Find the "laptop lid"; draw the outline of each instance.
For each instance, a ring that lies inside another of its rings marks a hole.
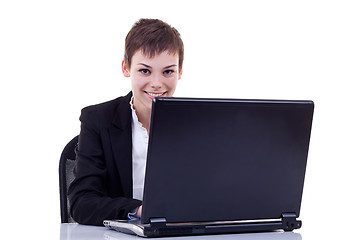
[[[166,223],[274,219],[281,218],[285,213],[299,216],[309,143],[314,104],[310,101],[247,100],[229,99],[155,98],[153,102],[150,131],[141,223],[146,224],[151,220],[166,219]]]

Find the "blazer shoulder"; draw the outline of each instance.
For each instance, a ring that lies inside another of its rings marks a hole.
[[[85,119],[93,119],[95,118],[101,121],[108,120],[112,119],[116,113],[117,114],[120,110],[120,112],[125,111],[128,107],[130,110],[130,105],[129,103],[131,99],[132,95],[131,91],[130,93],[125,96],[122,96],[112,100],[97,104],[88,106],[82,109],[81,112],[80,120],[82,121]]]

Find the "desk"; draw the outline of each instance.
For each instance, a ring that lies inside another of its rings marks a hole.
[[[132,240],[136,239],[140,240],[145,238],[125,234],[108,229],[104,227],[90,226],[83,225],[77,224],[61,224],[60,235],[60,240],[76,240],[83,239],[90,240],[94,239],[115,240],[119,239],[124,240]],[[266,233],[232,234],[212,235],[190,236],[183,237],[155,238],[151,238],[154,239],[166,240],[171,239],[175,240],[192,239],[197,238],[200,240],[213,240],[217,239],[226,240],[288,240],[302,240],[301,234],[293,232],[264,232]]]

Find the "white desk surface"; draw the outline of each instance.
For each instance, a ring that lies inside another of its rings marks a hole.
[[[137,239],[141,240],[147,238],[143,238],[114,231],[115,230],[110,230],[104,227],[90,226],[83,225],[77,224],[61,224],[60,231],[60,240],[76,240],[83,239],[90,240],[95,239],[114,240],[119,239],[124,240],[133,239],[131,240]],[[264,233],[252,233],[232,234],[210,235],[190,236],[182,237],[157,238],[161,240],[174,239],[182,240],[180,239],[191,239],[208,240],[212,239],[231,240],[293,240],[302,240],[301,234],[294,232],[266,232]]]

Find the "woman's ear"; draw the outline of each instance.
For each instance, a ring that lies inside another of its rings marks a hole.
[[[122,71],[125,77],[130,77],[130,70],[127,66],[124,59],[123,61],[122,59]]]
[[[181,70],[178,75],[178,80],[180,80],[182,76],[183,71]]]

